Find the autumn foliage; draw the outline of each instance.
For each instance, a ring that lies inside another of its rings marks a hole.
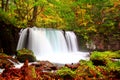
[[[119,76],[120,72],[116,70],[109,70],[105,68],[107,67],[103,66],[94,66],[91,61],[87,61],[81,60],[80,63],[68,65],[67,63],[65,66],[57,68],[58,67],[52,66],[51,67],[51,63],[47,61],[44,61],[40,64],[36,64],[28,65],[28,61],[27,59],[23,66],[19,69],[13,67],[9,68],[5,68],[5,70],[0,75],[0,80],[119,80],[120,78]]]

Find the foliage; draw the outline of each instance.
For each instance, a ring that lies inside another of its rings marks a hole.
[[[119,41],[120,39],[120,0],[1,0],[0,3],[0,21],[4,21],[7,24],[12,24],[17,27],[22,28],[30,27],[34,26],[43,27],[49,27],[67,30],[71,30],[76,31],[77,35],[81,36],[87,41],[91,41],[91,39],[96,38],[103,42],[103,39],[106,43],[111,42],[112,39],[117,40]],[[120,60],[120,50],[118,51],[109,51],[101,52],[95,51],[91,53],[90,60],[92,61],[80,61],[80,66],[74,71],[66,67],[64,67],[57,71],[57,74],[63,77],[64,76],[68,75],[77,80],[104,79],[110,80],[115,79],[116,79],[115,74],[116,76],[116,73],[120,74],[120,61],[115,61],[116,58]],[[8,69],[8,74],[7,72],[5,76],[5,71],[1,76],[0,74],[0,79],[6,80],[3,77],[6,77],[6,79],[7,80],[11,78],[14,75],[23,79],[25,79],[24,73],[25,73],[24,67],[23,70],[19,69],[21,70]],[[43,72],[36,71],[37,72],[39,72],[39,74],[33,74],[33,77],[36,78],[43,79],[43,77],[48,79],[49,78],[50,80],[51,76],[47,74],[43,74]],[[18,56],[22,54],[23,55],[24,51],[27,55],[29,52],[29,50],[24,50],[17,54]],[[99,61],[102,61],[103,65],[95,65],[95,63],[99,64]],[[31,72],[35,73],[34,67],[33,67]],[[101,37],[101,36],[105,38],[101,38]],[[22,59],[20,60],[23,60],[23,56]],[[32,55],[34,54],[29,54]],[[111,37],[112,34],[112,38]]]
[[[120,18],[119,20],[120,14],[120,9],[119,11],[120,1],[118,0],[51,0],[28,0],[30,1],[22,0],[5,0],[7,1],[2,0],[1,2],[0,0],[0,13],[3,15],[0,15],[1,19],[5,21],[7,23],[9,22],[16,25],[16,27],[22,28],[29,27],[37,26],[40,27],[49,27],[67,30],[72,30],[76,32],[83,37],[87,41],[91,39],[90,35],[94,36],[96,36],[92,34],[98,33],[102,33],[107,35],[109,34],[118,33],[119,31],[119,24]]]
[[[71,70],[70,68],[66,67],[62,67],[61,69],[57,70],[57,74],[62,77],[67,76],[69,76],[74,77],[76,73],[76,72]]]
[[[9,12],[5,12],[0,9],[0,21],[3,21],[7,23],[5,24],[11,24],[15,26],[18,25],[14,22],[16,22],[16,19],[12,16],[9,15]]]
[[[81,79],[79,80],[90,79],[105,79],[105,74],[104,76],[101,70],[100,72],[100,69],[106,71],[104,68],[105,67],[97,67],[94,65],[93,65],[92,61],[80,61],[80,65],[81,64],[76,70],[76,77],[74,77],[78,80]]]

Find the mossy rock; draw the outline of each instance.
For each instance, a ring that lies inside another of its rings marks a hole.
[[[112,61],[112,59],[119,59],[120,57],[119,51],[105,51],[103,52],[96,51],[92,52],[92,53],[90,57],[90,59],[94,64],[95,65],[105,65]]]
[[[36,61],[36,57],[35,57],[33,52],[30,50],[24,48],[22,49],[17,51],[17,59],[21,62],[25,62],[27,59],[29,62],[33,62]]]

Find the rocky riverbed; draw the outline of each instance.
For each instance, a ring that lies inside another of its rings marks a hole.
[[[113,52],[109,51],[103,52],[98,52],[94,51],[96,52],[92,52],[90,56],[90,60],[89,61],[85,60],[81,60],[77,63],[67,64],[58,64],[52,63],[48,61],[42,61],[30,62],[27,60],[26,59],[24,63],[21,63],[16,59],[10,56],[4,55],[5,56],[1,55],[0,58],[0,72],[1,70],[0,76],[0,80],[120,80],[120,62],[119,60],[120,56],[119,53],[120,51]],[[110,59],[112,58],[116,58],[114,57],[118,58],[117,60],[115,59]],[[112,57],[110,56],[111,54],[112,56]],[[109,53],[109,57],[108,55]],[[107,58],[106,56],[107,54]]]

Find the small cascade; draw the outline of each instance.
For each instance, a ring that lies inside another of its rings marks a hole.
[[[78,52],[79,49],[78,48],[77,39],[75,33],[71,31],[67,31],[66,30],[65,35],[67,42],[68,46],[68,50],[71,52]]]
[[[17,50],[24,48],[28,47],[26,46],[27,44],[27,38],[28,34],[27,31],[28,33],[28,28],[24,29],[23,31],[23,28],[20,32],[20,36],[17,47]]]
[[[75,33],[71,31],[65,31],[65,32],[61,30],[58,30],[50,28],[38,28],[34,27],[32,28],[27,28],[22,30],[20,34],[20,37],[18,43],[17,50],[19,50],[23,48],[26,48],[33,51],[35,56],[36,56],[37,60],[48,60],[52,62],[59,63],[66,63],[77,62],[80,57],[82,56],[78,56],[78,53],[76,56],[71,53],[75,53],[74,54],[79,52],[78,50],[77,39]],[[63,61],[66,60],[67,60],[67,62]]]

